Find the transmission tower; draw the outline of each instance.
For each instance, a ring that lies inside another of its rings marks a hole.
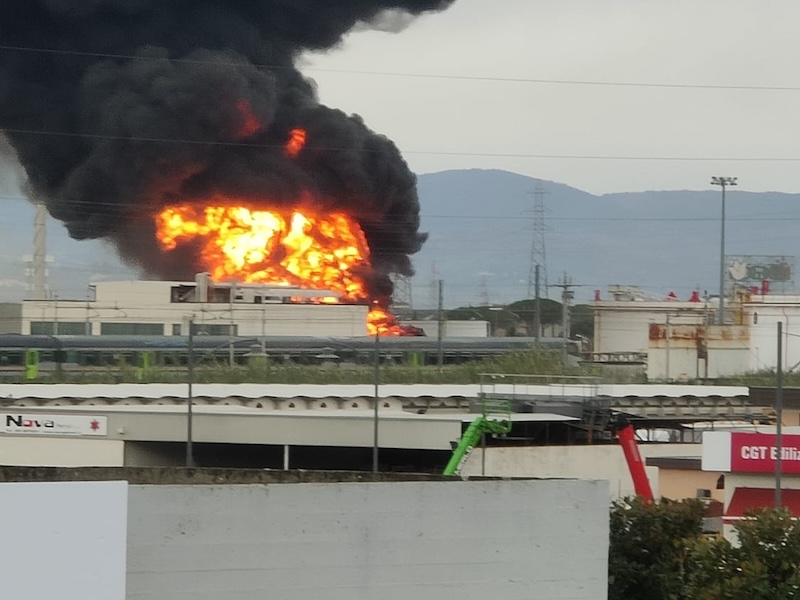
[[[393,309],[408,310],[413,310],[412,283],[411,278],[398,274],[392,274],[390,277],[393,283],[393,288],[392,305]]]
[[[531,250],[528,283],[528,298],[534,298],[536,293],[536,286],[537,280],[536,273],[538,268],[539,280],[544,287],[544,296],[548,297],[548,282],[546,256],[545,233],[546,229],[545,222],[545,213],[544,198],[547,192],[543,188],[541,183],[537,183],[536,187],[532,193],[534,197]]]
[[[435,307],[438,305],[439,295],[439,274],[436,267],[436,263],[434,261],[431,266],[431,279],[429,285],[428,303],[430,307]]]
[[[490,306],[490,300],[487,273],[481,273],[481,279],[479,293],[479,305],[484,306]]]

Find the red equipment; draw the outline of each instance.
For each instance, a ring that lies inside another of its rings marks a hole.
[[[623,423],[617,428],[616,433],[617,438],[623,450],[634,485],[635,493],[642,498],[648,504],[653,501],[653,493],[645,469],[645,464],[641,456],[635,436],[635,428],[630,424]]]

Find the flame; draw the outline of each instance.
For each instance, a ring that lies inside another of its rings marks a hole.
[[[416,333],[398,324],[396,317],[392,314],[374,303],[368,315],[367,324],[367,331],[369,336],[399,336],[416,335]]]
[[[246,138],[251,136],[258,132],[262,127],[258,119],[254,114],[251,107],[247,101],[243,100],[239,100],[235,105],[237,110],[243,118],[238,131],[238,136],[241,138]]]
[[[287,155],[292,158],[296,157],[305,145],[306,139],[306,131],[302,129],[292,129],[290,132],[290,137],[285,146],[285,150]]]
[[[214,281],[235,281],[245,283],[263,283],[332,291],[338,297],[320,299],[321,302],[353,301],[359,302],[372,301],[367,326],[368,335],[408,335],[393,316],[369,297],[364,280],[359,275],[369,268],[369,251],[365,236],[357,222],[344,214],[315,215],[308,212],[252,209],[244,204],[221,202],[205,207],[189,204],[166,207],[156,218],[156,236],[162,248],[167,251],[192,241],[199,243],[202,262]]]
[[[201,238],[201,259],[215,281],[237,281],[247,283],[266,283],[332,291],[350,300],[367,299],[364,283],[352,273],[361,265],[368,264],[369,255],[365,237],[358,224],[342,214],[333,214],[320,217],[294,212],[252,210],[245,206],[213,206],[199,207],[187,204],[165,208],[157,217],[157,238],[164,249],[170,250],[194,238]]]

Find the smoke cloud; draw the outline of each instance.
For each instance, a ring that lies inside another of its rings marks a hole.
[[[402,29],[409,17],[446,8],[455,0],[2,0],[0,14],[0,127],[14,148],[36,194],[76,239],[105,238],[114,242],[122,257],[153,277],[190,280],[199,267],[191,247],[163,255],[156,244],[152,216],[168,203],[205,201],[217,195],[246,198],[255,203],[269,199],[270,206],[293,203],[305,193],[317,199],[321,210],[347,212],[361,223],[371,249],[375,271],[369,284],[373,295],[386,298],[391,292],[388,273],[412,274],[409,256],[419,250],[426,237],[419,232],[419,208],[415,179],[392,141],[370,130],[360,118],[319,104],[313,85],[294,66],[301,52],[333,48],[354,27]],[[305,128],[308,144],[295,159],[282,150],[292,128]]]

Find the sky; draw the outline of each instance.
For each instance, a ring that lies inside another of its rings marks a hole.
[[[792,69],[792,57],[800,55],[796,25],[800,20],[800,3],[790,0],[603,0],[457,0],[448,11],[422,16],[399,34],[376,31],[352,32],[340,47],[328,53],[303,56],[304,72],[317,82],[321,102],[363,116],[369,126],[395,140],[414,171],[422,173],[461,168],[497,168],[567,184],[594,193],[675,189],[711,189],[710,176],[736,176],[741,190],[800,192],[800,181],[795,175],[800,162],[800,117],[800,73]]]
[[[800,55],[800,36],[796,34],[800,5],[796,0],[511,0],[457,0],[449,10],[416,18],[400,33],[363,29],[350,33],[336,50],[300,57],[303,72],[315,80],[322,103],[362,116],[370,127],[394,140],[416,173],[465,168],[496,168],[569,185],[595,194],[652,190],[712,189],[711,176],[736,176],[739,190],[800,192],[800,179],[795,175],[800,165],[800,70],[792,69],[792,58]],[[7,199],[19,195],[10,170],[0,168],[0,197]],[[18,268],[18,252],[5,250],[0,259]],[[29,228],[28,222],[2,225]],[[0,297],[5,282],[0,272]]]

